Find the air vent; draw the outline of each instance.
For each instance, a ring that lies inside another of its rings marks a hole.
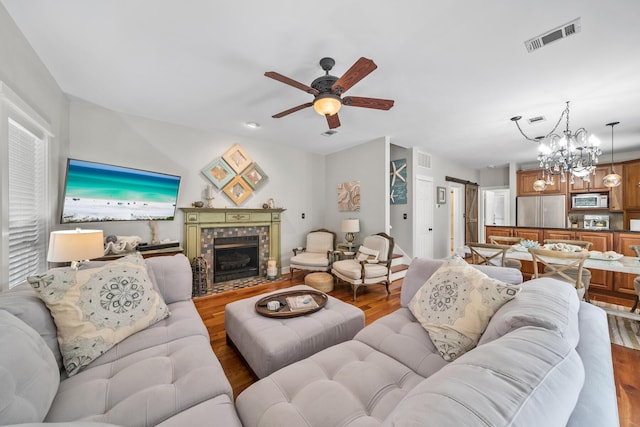
[[[327,131],[322,133],[321,135],[327,137],[329,137],[337,133],[337,131],[335,130],[331,130],[331,129]]]
[[[528,119],[527,119],[530,125],[534,123],[546,121],[546,118],[543,116],[535,116],[537,117],[532,117]]]
[[[431,169],[431,156],[430,154],[418,151],[417,156],[417,165],[420,167],[427,168]]]
[[[578,17],[572,21],[559,27],[553,29],[529,40],[525,41],[525,45],[529,53],[530,53],[543,47],[550,43],[580,32],[581,30],[581,18]]]

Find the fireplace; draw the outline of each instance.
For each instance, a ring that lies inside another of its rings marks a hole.
[[[213,273],[214,283],[216,283],[248,277],[257,276],[259,273],[259,235],[244,236],[218,237],[213,240]]]
[[[271,259],[275,260],[277,271],[280,272],[280,236],[281,214],[285,209],[213,208],[180,208],[184,213],[184,219],[185,253],[190,260],[200,256],[204,257],[208,266],[207,280],[209,284],[235,280],[241,277],[266,276],[267,261]],[[219,269],[221,274],[225,277],[214,274],[214,270],[218,270],[217,265],[220,255],[213,255],[219,248],[225,263],[225,270]],[[245,248],[239,247],[215,248],[215,246],[238,245],[243,246],[253,246]],[[249,264],[242,266],[249,257]],[[226,238],[239,238],[235,240],[226,240]],[[238,273],[239,269],[246,269]]]

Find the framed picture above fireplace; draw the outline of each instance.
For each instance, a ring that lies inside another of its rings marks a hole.
[[[232,180],[223,188],[223,191],[236,205],[240,205],[251,195],[253,191],[246,181],[241,176],[237,176]]]
[[[241,174],[246,181],[254,190],[258,188],[264,184],[268,177],[264,171],[254,162]]]
[[[212,183],[219,189],[221,189],[237,175],[232,168],[220,157],[218,157],[201,170],[201,173]]]

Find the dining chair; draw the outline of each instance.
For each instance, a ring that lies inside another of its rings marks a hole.
[[[306,246],[293,249],[294,256],[290,260],[290,280],[292,280],[295,270],[322,271],[328,271],[331,267],[331,263],[335,247],[336,237],[335,233],[326,229],[318,229],[308,233],[306,239]]]
[[[467,244],[471,252],[472,263],[480,265],[489,265],[521,269],[521,264],[519,260],[508,259],[506,256],[507,251],[512,249],[511,245],[496,244],[488,243],[471,242]],[[517,264],[512,262],[517,260]]]
[[[634,280],[634,290],[635,288],[636,295],[633,307],[631,308],[631,312],[635,312],[636,308],[637,308],[640,301],[640,276],[637,276]],[[636,257],[640,257],[640,245],[630,245],[630,247],[635,253]]]
[[[521,237],[515,236],[496,236],[492,235],[488,237],[491,244],[508,245],[512,246],[520,243],[525,239]],[[507,258],[505,264],[506,267],[517,268],[515,269],[521,270],[522,264],[520,260]]]
[[[592,247],[592,242],[578,240],[560,239],[545,239],[543,244],[548,244],[559,243],[568,244],[580,247],[588,251]],[[583,269],[582,277],[582,281],[585,285],[585,301],[590,302],[589,297],[588,290],[592,275],[588,269]]]
[[[532,255],[534,270],[533,278],[550,277],[574,284],[580,299],[584,298],[588,303],[588,289],[589,283],[584,281],[583,276],[585,269],[583,268],[584,262],[589,256],[589,251],[583,250],[576,252],[566,252],[558,251],[542,248],[529,248],[528,251]],[[541,272],[538,262],[544,266]]]

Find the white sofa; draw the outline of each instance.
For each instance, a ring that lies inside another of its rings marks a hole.
[[[424,328],[420,325],[407,307],[414,294],[444,261],[414,259],[403,282],[401,308],[366,327],[351,340],[326,349],[306,359],[288,366],[253,384],[238,396],[236,406],[244,427],[289,426],[493,426],[540,426],[611,427],[619,425],[606,315],[601,309],[579,300],[572,285],[548,278],[525,282],[516,297],[502,306],[491,319],[476,348],[448,363],[441,358]],[[523,278],[518,270],[491,266],[477,266],[486,273],[508,283],[519,283]]]

